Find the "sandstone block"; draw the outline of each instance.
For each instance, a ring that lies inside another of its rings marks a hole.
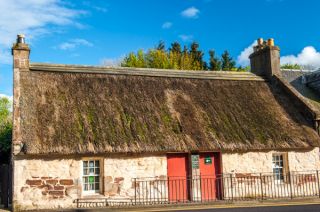
[[[52,177],[41,177],[41,179],[45,180],[52,179]]]
[[[64,191],[49,191],[49,195],[59,196],[63,196],[64,195]]]
[[[60,185],[73,185],[73,180],[71,179],[62,179],[58,182],[60,182]]]
[[[42,180],[26,180],[26,184],[32,186],[38,186],[42,185]]]
[[[78,188],[79,190],[78,186],[73,186],[66,188],[66,195],[71,197],[73,198],[77,198],[78,196]]]
[[[41,189],[48,190],[53,190],[54,187],[52,185],[48,184],[44,185],[42,185],[37,188]]]
[[[48,179],[50,180],[46,180],[46,184],[55,185],[58,183],[58,180],[52,179]]]
[[[119,185],[115,183],[110,183],[106,185],[105,190],[105,194],[110,196],[114,196],[117,195],[117,194],[119,190]]]
[[[111,183],[113,180],[114,179],[110,176],[106,176],[104,179],[104,182],[109,183]]]
[[[63,186],[54,186],[54,190],[64,190],[66,188]]]
[[[114,182],[117,183],[118,183],[124,180],[124,178],[122,177],[119,177],[115,178]]]

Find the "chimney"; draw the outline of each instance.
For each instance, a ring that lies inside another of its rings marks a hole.
[[[19,71],[25,71],[24,69],[29,69],[29,61],[30,49],[28,45],[28,44],[25,43],[25,36],[21,34],[19,35],[17,35],[17,39],[15,44],[13,44],[12,50],[13,60],[14,64],[13,62],[14,69],[23,69],[21,70]]]
[[[254,46],[254,52],[249,56],[250,60],[251,67],[251,71],[256,74],[267,78],[271,78],[274,74],[275,75],[281,76],[280,65],[280,49],[279,47],[274,45],[274,39],[269,39],[265,41],[261,38],[257,39],[257,44],[258,45]]]
[[[22,146],[21,127],[21,116],[20,105],[21,99],[20,101],[21,92],[23,88],[21,85],[21,78],[23,72],[29,72],[29,60],[30,50],[29,46],[25,42],[25,35],[17,35],[17,39],[12,48],[13,62],[13,126],[12,151],[13,155],[19,154],[21,152],[23,145]]]

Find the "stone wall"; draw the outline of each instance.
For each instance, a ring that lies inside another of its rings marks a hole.
[[[288,163],[286,169],[291,172],[288,174],[284,173],[284,179],[280,182],[272,173],[272,155],[275,153],[285,153],[283,152],[272,151],[266,152],[250,152],[241,154],[237,153],[227,154],[222,154],[224,180],[223,184],[224,188],[224,198],[234,199],[269,198],[287,198],[301,196],[318,196],[319,194],[317,178],[318,180],[320,178],[317,174],[316,170],[320,170],[320,161],[319,148],[315,148],[306,152],[298,151],[293,151],[287,152],[287,161]]]
[[[133,157],[113,158],[109,158],[105,159],[104,166],[104,189],[104,196],[112,198],[119,198],[130,199],[134,198],[135,192],[135,187],[140,185],[138,183],[135,185],[133,178],[151,178],[160,179],[167,176],[167,161],[166,154],[162,156]]]
[[[226,153],[222,154],[222,161],[223,173],[262,173],[260,172],[271,173],[272,171],[272,154],[277,153],[281,153],[283,152],[272,151],[267,152],[258,152],[236,153]],[[320,170],[320,161],[319,148],[315,148],[308,151],[303,152],[299,151],[292,151],[288,152],[288,165],[289,171],[303,171]]]
[[[56,208],[72,208],[76,207],[75,199],[88,197],[82,190],[82,159],[47,159],[43,160],[39,159],[25,159],[23,160],[15,160],[14,169],[14,193],[13,202],[15,210],[43,209]],[[167,166],[166,155],[162,156],[119,156],[100,158],[103,163],[102,172],[102,180],[101,193],[99,198],[104,197],[116,200],[129,200],[134,198],[136,185],[132,179],[135,178],[158,177],[159,179],[167,174]]]
[[[14,177],[13,202],[15,210],[33,209],[56,208],[70,208],[75,206],[73,200],[81,196],[81,184],[79,184],[81,163],[81,160],[65,159],[46,160],[36,159],[29,159],[27,160],[15,160],[14,169]]]

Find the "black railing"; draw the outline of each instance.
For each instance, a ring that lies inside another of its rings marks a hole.
[[[311,171],[307,172],[292,172],[281,175],[276,175],[272,173],[246,173],[224,174],[220,176],[205,176],[181,177],[142,178],[134,178],[132,184],[133,193],[126,199],[115,199],[87,200],[77,200],[78,207],[96,207],[119,206],[146,205],[176,204],[193,203],[202,203],[220,201],[236,201],[259,200],[261,201],[273,199],[288,199],[308,197],[316,197],[320,198],[320,180],[319,171]]]
[[[179,203],[202,202],[206,202],[224,200],[234,201],[279,199],[284,198],[288,199],[302,197],[320,197],[319,174],[318,170],[308,172],[293,172],[282,175],[277,175],[270,173],[248,174],[226,174],[217,177],[213,176],[196,176],[189,178],[178,177],[163,179],[134,179],[135,191],[135,195],[133,201],[134,204],[162,204]]]

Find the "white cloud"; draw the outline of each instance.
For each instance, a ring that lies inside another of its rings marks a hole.
[[[312,46],[307,46],[297,55],[289,55],[283,56],[280,58],[281,64],[298,64],[304,67],[313,68],[320,68],[320,52],[319,52]],[[238,64],[242,66],[246,66],[250,64],[249,56],[253,53],[253,46],[256,45],[256,41],[255,41],[241,52],[237,59]]]
[[[201,12],[196,8],[194,7],[189,7],[191,8],[188,8],[181,12],[181,14],[183,17],[190,18],[197,18],[199,13]]]
[[[250,61],[249,58],[250,54],[254,53],[253,52],[253,48],[256,44],[257,46],[257,41],[254,41],[251,45],[243,50],[237,58],[237,60],[238,64],[242,66],[246,66],[250,65]]]
[[[80,23],[76,22],[76,18],[85,13],[86,12],[69,8],[68,8],[64,2],[60,0],[0,0],[0,52],[9,51],[12,44],[16,39],[16,35],[21,33],[26,35],[28,41],[46,33],[51,33],[53,27],[71,25],[77,27],[84,27]],[[7,61],[0,60],[0,63],[4,63]]]
[[[102,66],[111,67],[120,67],[121,65],[122,59],[123,61],[124,56],[122,56],[118,58],[103,58],[100,63],[101,63]]]
[[[307,67],[312,67],[319,68],[320,66],[320,52],[319,52],[312,46],[306,46],[297,56],[293,55],[290,55],[281,57],[281,64],[298,64]]]
[[[11,102],[13,100],[13,96],[5,95],[7,94],[1,94],[0,92],[0,98],[8,98]]]
[[[193,35],[188,35],[182,34],[180,35],[179,36],[179,37],[182,41],[187,42],[189,42],[193,40]]]
[[[171,23],[173,22],[166,22],[164,23],[163,23],[162,27],[163,29],[167,29],[171,28],[173,24]]]
[[[76,38],[78,39],[73,39],[67,42],[62,43],[56,48],[63,50],[70,50],[80,46],[84,46],[91,47],[94,45],[92,43],[84,39],[82,39]]]
[[[106,7],[98,6],[93,4],[89,1],[83,1],[82,3],[83,5],[93,9],[99,12],[105,13],[109,11],[108,10]]]

